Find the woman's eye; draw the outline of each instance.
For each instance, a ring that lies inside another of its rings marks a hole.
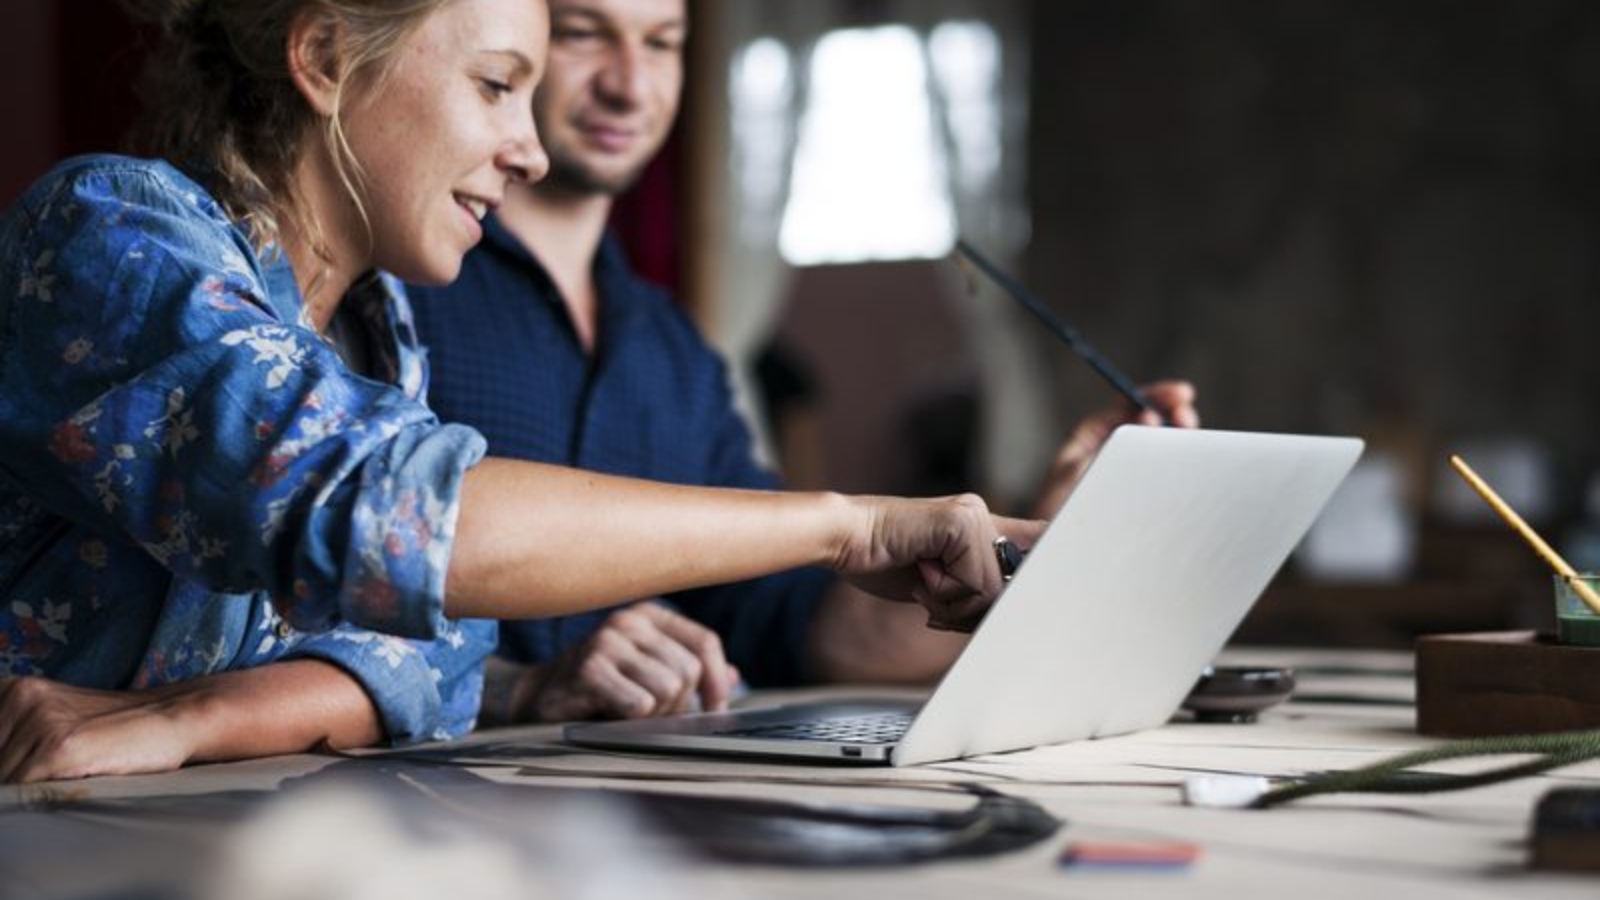
[[[493,79],[484,78],[480,80],[481,84],[486,95],[494,99],[498,99],[511,93],[513,89],[511,85],[507,83]]]

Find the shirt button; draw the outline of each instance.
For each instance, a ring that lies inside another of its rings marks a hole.
[[[292,627],[285,620],[279,620],[274,627],[275,636],[280,640],[288,640],[293,633]]]

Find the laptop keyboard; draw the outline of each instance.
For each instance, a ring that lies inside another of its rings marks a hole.
[[[908,713],[878,713],[805,722],[798,722],[748,727],[719,732],[724,735],[764,738],[866,744],[885,744],[897,742],[910,726],[914,716]]]

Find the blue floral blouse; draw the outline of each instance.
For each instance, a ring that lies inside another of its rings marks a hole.
[[[280,253],[255,254],[245,235],[203,188],[166,163],[110,156],[69,159],[29,190],[0,223],[0,671],[108,689],[152,686],[289,658],[318,658],[339,665],[360,681],[377,705],[391,741],[455,737],[473,726],[481,693],[481,660],[494,645],[495,623],[444,619],[443,590],[463,475],[484,453],[482,437],[471,428],[440,424],[424,403],[427,370],[401,286],[386,276],[373,276],[354,287],[341,308],[367,335],[369,378],[355,373],[309,324],[290,267]]]

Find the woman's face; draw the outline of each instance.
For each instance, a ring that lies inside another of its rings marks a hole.
[[[541,179],[549,166],[532,119],[532,94],[543,69],[548,39],[548,15],[544,0],[453,0],[434,13],[397,49],[389,78],[347,107],[343,115],[348,144],[365,173],[364,200],[372,231],[372,265],[413,283],[444,283],[456,278],[464,254],[482,238],[481,218],[500,203],[510,181]]]

